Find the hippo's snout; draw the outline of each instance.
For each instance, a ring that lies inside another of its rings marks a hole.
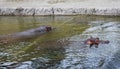
[[[52,27],[48,26],[46,26],[46,31],[48,32],[52,30]]]

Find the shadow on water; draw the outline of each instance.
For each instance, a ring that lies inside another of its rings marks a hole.
[[[28,29],[34,28],[45,25],[55,27],[56,29],[50,32],[40,36],[31,39],[17,40],[14,42],[7,44],[0,44],[0,67],[7,67],[13,69],[61,69],[101,69],[99,68],[104,69],[108,68],[109,69],[109,62],[112,63],[111,60],[117,61],[118,60],[115,53],[119,53],[119,45],[120,36],[119,38],[120,30],[119,32],[120,26],[120,18],[118,17],[113,17],[115,18],[110,17],[94,16],[53,16],[31,17],[18,17],[0,16],[0,34],[3,35],[24,31]],[[81,41],[83,41],[90,37],[90,36],[97,37],[98,37],[102,40],[108,40],[111,42],[108,44],[100,44],[98,49],[94,47],[90,48]],[[119,63],[117,66],[117,64],[110,67],[112,69],[119,68]],[[112,58],[115,57],[115,59]]]

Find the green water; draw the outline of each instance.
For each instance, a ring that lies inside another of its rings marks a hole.
[[[66,40],[70,37],[75,35],[79,35],[83,32],[88,28],[92,26],[89,25],[90,22],[95,21],[101,21],[100,23],[100,25],[103,20],[104,22],[102,23],[109,22],[120,21],[120,18],[118,17],[111,17],[93,16],[40,16],[32,17],[30,16],[26,17],[20,16],[22,17],[14,16],[0,16],[0,35],[14,34],[15,33],[31,29],[36,28],[40,26],[50,26],[54,28],[56,28],[50,32],[47,33],[38,37],[33,38],[31,39],[19,40],[15,40],[10,43],[4,44],[0,43],[0,62],[5,62],[20,61],[18,62],[33,60],[31,59],[41,57],[56,60],[60,60],[64,59],[66,55],[65,54],[65,47],[70,43]],[[67,39],[63,41],[62,39]]]
[[[61,42],[60,40],[65,38],[69,38],[71,36],[81,34],[85,29],[89,27],[89,26],[86,21],[79,21],[82,19],[77,17],[79,16],[54,16],[56,17],[51,16],[35,17],[26,17],[4,16],[0,16],[0,35],[14,34],[15,33],[23,31],[30,29],[39,27],[40,26],[50,26],[54,28],[56,28],[50,32],[35,38],[22,40],[16,40],[10,43],[4,44],[1,43],[0,46],[0,53],[5,53],[2,55],[0,55],[0,62],[17,61],[24,61],[31,60],[33,58],[43,57],[46,58],[55,59],[59,60],[64,58],[65,55],[64,54],[65,49],[64,48],[68,43],[67,41],[63,41]]]

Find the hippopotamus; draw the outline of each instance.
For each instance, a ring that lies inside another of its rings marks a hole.
[[[90,38],[84,41],[84,43],[89,45],[90,49],[94,44],[97,49],[99,47],[97,46],[101,43],[102,44],[107,44],[111,41],[105,40],[100,40],[97,36],[97,38],[90,37]]]
[[[52,30],[52,27],[48,26],[40,26],[40,27],[28,30],[21,32],[16,33],[7,35],[1,35],[0,38],[0,43],[6,43],[18,40],[31,38],[44,34]]]

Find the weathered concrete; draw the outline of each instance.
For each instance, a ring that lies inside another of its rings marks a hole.
[[[120,16],[120,8],[115,8],[109,9],[105,8],[107,9],[103,9],[89,8],[54,8],[50,7],[44,8],[25,8],[19,7],[21,8],[0,8],[0,15],[33,15],[31,16],[40,15],[76,15],[80,14],[95,15],[109,15],[114,16],[112,15],[116,16]]]

